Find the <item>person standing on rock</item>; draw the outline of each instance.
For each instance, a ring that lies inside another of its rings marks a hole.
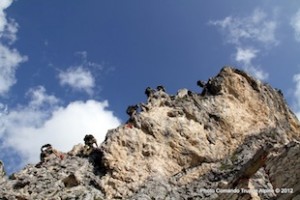
[[[155,90],[150,87],[148,87],[145,89],[145,93],[147,97],[148,98],[152,97],[155,92]]]
[[[132,128],[133,126],[133,125],[137,127],[139,127],[139,122],[137,114],[139,109],[143,110],[144,109],[146,108],[147,110],[147,106],[146,106],[142,108],[141,106],[140,108],[141,104],[135,104],[137,105],[132,105],[127,108],[126,112],[129,116],[129,120],[126,123],[126,127],[128,127]]]
[[[126,111],[127,114],[131,117],[136,114],[139,107],[138,105],[131,105],[130,107],[129,105]]]
[[[203,96],[207,94],[207,82],[200,80],[199,81],[198,79],[197,84],[200,88],[203,88],[201,95]]]

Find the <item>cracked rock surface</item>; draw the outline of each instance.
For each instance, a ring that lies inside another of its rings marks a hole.
[[[19,172],[6,178],[0,162],[0,199],[150,199],[294,199],[300,199],[300,124],[298,120],[288,107],[281,93],[272,87],[253,78],[244,72],[230,67],[224,67],[217,76],[209,79],[201,91],[194,92],[187,89],[182,89],[175,95],[170,95],[163,90],[153,91],[149,94],[147,102],[140,104],[141,108],[130,116],[128,122],[108,132],[105,140],[99,147],[88,153],[83,153],[84,145],[77,145],[62,158],[55,157],[39,165],[29,165]],[[289,188],[290,190],[279,192],[274,191],[279,188]],[[241,192],[226,192],[235,189]]]

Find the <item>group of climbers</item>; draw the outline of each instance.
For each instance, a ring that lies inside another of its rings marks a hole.
[[[125,127],[132,128],[138,124],[137,119],[137,114],[142,111],[149,111],[149,109],[153,106],[172,106],[172,99],[174,99],[174,96],[169,96],[166,92],[166,90],[164,86],[160,85],[154,89],[150,87],[145,88],[145,93],[147,97],[147,104],[141,103],[133,105],[128,106],[126,112],[129,116],[129,120],[126,122]],[[212,94],[214,93],[210,91],[211,89],[210,85],[213,85],[213,80],[211,77],[207,82],[199,80],[197,81],[197,85],[201,88],[203,88],[201,95],[203,96],[207,94]],[[192,91],[188,90],[185,89],[184,91],[180,91],[178,94],[179,97],[187,96],[191,96],[194,94]],[[219,92],[220,91],[216,91],[215,93]]]
[[[40,162],[35,166],[39,167],[44,163],[52,159],[57,158],[63,160],[66,155],[66,154],[63,153],[53,148],[51,144],[46,144],[41,147],[40,160]],[[165,87],[161,85],[160,85],[156,87],[156,90],[149,87],[145,88],[145,93],[148,99],[148,103],[153,104],[153,99],[165,98],[164,104],[165,103],[170,101],[170,98],[166,92]],[[149,106],[142,103],[139,104],[133,105],[127,107],[126,113],[129,115],[130,118],[126,124],[128,125],[126,126],[132,128],[132,122],[135,121],[134,118],[140,108],[141,111],[147,111],[149,110]],[[84,147],[80,151],[82,155],[89,155],[93,150],[98,148],[98,145],[96,140],[94,136],[90,134],[84,136]],[[203,81],[197,81],[197,85],[203,89],[202,95],[206,95],[204,94],[207,93],[209,83],[211,83],[210,79],[207,83]]]
[[[131,117],[137,113],[139,109],[142,111],[147,111],[150,109],[145,104],[141,103],[139,104],[131,105],[127,107],[126,113]],[[160,91],[164,93],[166,92],[164,86],[161,85],[157,86],[156,90],[149,87],[148,86],[145,90],[145,93],[148,99],[148,104],[150,100],[150,99],[154,97],[155,97],[155,93]]]
[[[41,150],[40,157],[40,162],[35,166],[37,167],[41,167],[43,163],[44,163],[50,160],[58,158],[58,159],[62,160],[65,158],[66,154],[59,151],[54,148],[53,148],[51,144],[46,144],[42,146],[40,150]],[[88,155],[90,153],[96,148],[98,148],[98,146],[97,141],[93,135],[89,134],[84,136],[84,145],[82,150],[82,154]]]

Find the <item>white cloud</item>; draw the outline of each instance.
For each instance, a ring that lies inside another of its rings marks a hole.
[[[269,77],[268,73],[264,72],[260,67],[256,66],[253,65],[253,58],[254,60],[259,52],[259,50],[258,49],[250,48],[244,48],[238,47],[236,52],[234,56],[235,61],[236,61],[241,64],[244,69],[255,77],[261,80],[265,80]]]
[[[69,68],[65,71],[61,71],[58,76],[59,78],[60,83],[62,86],[67,85],[76,90],[80,91],[84,91],[88,93],[88,94],[92,94],[93,93],[93,89],[95,85],[95,80],[92,74],[89,70],[85,69],[81,66],[76,66],[78,67],[71,67]]]
[[[16,23],[14,19],[7,19],[6,15],[7,14],[3,11],[7,8],[12,4],[13,0],[1,0],[0,5],[0,37],[2,41],[6,39],[9,43],[10,44],[11,44],[16,41],[17,37],[16,34],[18,30],[18,23]]]
[[[14,0],[1,0],[0,3],[0,9],[5,9],[10,6],[13,1]]]
[[[21,63],[26,61],[28,57],[23,56],[22,57],[16,49],[11,49],[8,47],[0,43],[0,96],[6,94],[9,90],[16,82],[15,74],[17,69],[20,64]]]
[[[120,124],[120,121],[112,112],[107,109],[108,105],[108,101],[99,102],[94,100],[82,101],[75,101],[70,103],[66,106],[62,106],[58,105],[58,100],[53,95],[48,95],[43,87],[38,87],[35,89],[31,89],[28,95],[31,95],[31,100],[27,106],[19,106],[19,107],[9,111],[2,118],[2,133],[1,133],[5,140],[5,146],[1,148],[7,149],[12,148],[20,154],[23,162],[21,166],[27,163],[35,163],[39,161],[40,146],[47,143],[51,143],[54,148],[63,151],[69,151],[76,144],[83,143],[84,134],[93,134],[99,142],[102,142],[108,129],[115,128]],[[51,109],[45,110],[37,105],[50,104],[52,105]]]
[[[300,42],[300,8],[295,15],[291,18],[290,24],[294,30],[294,33],[296,41]]]
[[[221,28],[225,35],[227,43],[240,44],[246,41],[255,41],[267,45],[276,45],[280,42],[275,38],[275,33],[277,26],[277,22],[274,20],[268,19],[266,13],[259,9],[255,9],[251,15],[247,17],[242,18],[229,16],[221,20],[214,21],[210,21],[210,24],[221,27]]]
[[[39,108],[43,106],[44,105],[48,105],[46,106],[52,105],[56,105],[59,101],[54,95],[50,95],[46,94],[46,89],[42,86],[37,86],[39,87],[29,89],[28,93],[27,91],[27,97],[28,95],[31,99],[30,103],[30,107]]]
[[[4,31],[7,24],[6,14],[5,14],[4,10],[10,6],[12,4],[13,0],[1,0],[0,3],[0,33],[2,33]]]
[[[9,47],[9,45],[13,44],[17,38],[16,34],[18,30],[18,24],[12,19],[7,19],[6,14],[4,10],[10,6],[13,1],[11,0],[1,0],[0,3],[0,96],[4,96],[17,81],[15,77],[16,70],[21,63],[26,61],[28,57],[22,55],[15,49]],[[6,41],[8,43],[5,45]]]
[[[74,53],[76,54],[75,55],[80,57],[81,59],[81,66],[85,68],[94,69],[98,71],[100,71],[104,69],[103,65],[98,63],[92,62],[88,60],[88,52],[86,51],[78,51]]]
[[[275,19],[270,19],[266,13],[260,9],[255,9],[249,16],[243,17],[235,17],[229,16],[221,20],[214,21],[210,21],[210,24],[220,27],[222,32],[226,38],[226,42],[235,45],[236,51],[233,55],[233,59],[240,65],[249,73],[261,80],[267,79],[269,75],[259,66],[253,64],[253,60],[259,56],[260,48],[265,47],[275,46],[279,44],[279,41],[276,39],[275,34],[278,24]],[[256,47],[249,47],[249,43],[250,45]]]
[[[235,58],[236,61],[241,62],[242,62],[247,65],[251,64],[252,60],[253,59],[258,55],[256,54],[260,51],[259,50],[251,48],[237,48],[237,52]]]
[[[295,84],[294,97],[295,102],[294,105],[295,109],[297,117],[298,117],[299,120],[300,118],[300,74],[295,74],[293,77],[293,81],[294,81],[296,85]]]
[[[260,67],[249,65],[250,66],[246,66],[245,69],[245,70],[251,74],[256,78],[260,80],[264,80],[268,79],[269,75],[267,72],[263,71]]]
[[[6,25],[6,29],[3,33],[3,38],[8,40],[9,45],[10,44],[12,44],[17,40],[17,36],[16,33],[17,35],[19,25],[14,21],[16,20],[10,19],[8,23]]]
[[[4,122],[5,115],[6,115],[8,110],[7,105],[5,105],[1,103],[0,104],[0,139],[1,137],[1,133],[3,133],[5,129],[4,125],[3,121]]]

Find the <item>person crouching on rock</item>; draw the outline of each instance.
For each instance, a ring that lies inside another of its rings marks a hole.
[[[36,167],[40,167],[43,163],[55,158],[58,158],[63,159],[64,157],[64,155],[56,150],[56,149],[53,148],[51,144],[46,144],[41,147],[40,160],[40,161],[36,166]]]

